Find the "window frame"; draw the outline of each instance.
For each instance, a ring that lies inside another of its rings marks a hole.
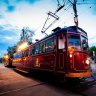
[[[45,52],[49,52],[54,51],[56,44],[56,38],[54,36],[49,38],[45,41]],[[49,44],[49,46],[46,45]],[[51,44],[52,43],[54,44]]]

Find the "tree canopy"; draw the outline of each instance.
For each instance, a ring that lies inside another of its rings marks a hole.
[[[96,57],[96,46],[93,46],[89,48],[90,56],[93,56],[93,51]]]
[[[20,40],[16,45],[16,46],[7,47],[9,48],[7,50],[9,55],[12,56],[13,56],[14,52],[15,52],[17,47],[24,42],[28,42],[28,44],[32,44],[32,40],[34,35],[34,31],[30,30],[29,27],[23,27],[23,29],[21,31],[21,35]]]

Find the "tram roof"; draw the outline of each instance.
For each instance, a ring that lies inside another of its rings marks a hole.
[[[52,30],[53,32],[53,33],[47,36],[36,42],[34,44],[43,40],[53,35],[57,34],[61,31],[64,31],[69,32],[67,31],[77,33],[79,32],[80,34],[80,32],[85,34],[87,37],[87,34],[82,28],[78,27],[78,28],[75,26],[68,26],[70,27],[66,27],[62,28],[58,27]]]
[[[74,26],[68,26],[70,27],[66,27],[62,28],[58,27],[52,30],[54,34],[55,33],[58,33],[59,31],[63,31],[63,30],[72,32],[76,33],[74,32],[82,32],[86,34],[87,36],[87,34],[82,28]]]

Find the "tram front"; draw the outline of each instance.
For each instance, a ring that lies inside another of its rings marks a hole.
[[[68,59],[67,57],[68,61],[68,65],[67,65],[68,67],[66,76],[69,77],[88,77],[92,75],[92,72],[88,71],[90,70],[90,62],[88,48],[88,40],[87,33],[81,29],[79,28],[78,32],[77,29],[73,30],[72,28],[71,32],[69,29],[67,32],[67,47],[68,51],[67,53]]]

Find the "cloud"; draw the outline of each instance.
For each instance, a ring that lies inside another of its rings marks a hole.
[[[11,5],[10,4],[7,8],[7,12],[13,12],[15,10],[15,6]]]
[[[40,1],[41,0],[16,0],[16,3],[25,2],[31,4],[33,4]]]
[[[96,14],[96,4],[94,4],[92,12],[95,16]]]
[[[0,35],[2,35],[6,36],[7,34],[7,36],[18,35],[19,31],[20,33],[20,29],[18,29],[18,27],[13,26],[9,24],[5,24],[7,25],[0,25]]]
[[[92,14],[96,15],[96,0],[77,0],[77,1],[79,4],[80,5],[85,5],[83,6],[87,8],[88,9],[82,12],[88,11]],[[81,3],[82,4],[80,4],[80,3]],[[81,6],[79,6],[79,7],[80,7]]]
[[[3,43],[7,45],[11,45],[16,44],[20,37],[21,30],[16,27],[9,24],[4,25],[0,26],[0,43],[2,43],[3,45]]]
[[[29,1],[25,0],[22,0],[22,2],[18,3],[15,8],[15,10],[9,13],[4,13],[4,15],[7,21],[10,21],[8,22],[12,25],[18,26],[19,28],[23,28],[25,26],[32,27],[30,28],[36,29],[43,24],[47,16],[46,13],[47,12],[51,9],[52,11],[54,10],[55,12],[55,7],[53,7],[53,3],[51,6],[50,1],[52,0],[48,0],[48,4],[49,3],[48,5],[45,0],[40,0],[42,1],[38,0],[34,0],[34,2],[38,2],[33,4],[33,5],[28,4],[30,3],[25,3],[27,2]],[[25,1],[27,1],[25,2],[24,1]]]
[[[36,3],[37,2],[41,0],[23,0],[29,3],[30,4]]]
[[[21,30],[16,27],[9,24],[5,24],[7,25],[0,25],[0,55],[1,53],[0,57],[2,57],[6,52],[7,54],[7,48],[15,45],[15,43],[16,45],[19,40],[21,31]],[[3,50],[3,51],[2,52],[2,50]]]
[[[0,15],[0,19],[4,18],[3,15]]]
[[[7,36],[3,37],[7,40],[12,40],[13,38],[14,37]]]
[[[10,0],[3,0],[1,1],[5,3],[5,4],[9,4]]]
[[[7,50],[0,50],[0,58],[4,56],[4,54],[8,53],[7,52]]]
[[[0,26],[0,30],[3,30],[4,29],[3,26]]]

